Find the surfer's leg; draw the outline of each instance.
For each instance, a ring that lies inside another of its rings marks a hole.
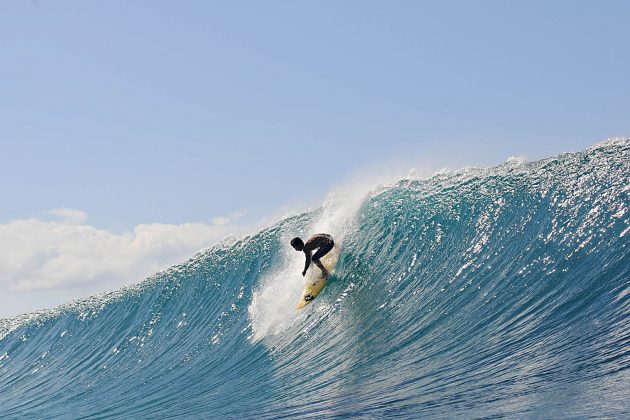
[[[322,276],[324,277],[328,277],[329,275],[329,273],[323,265],[319,260],[313,260],[312,262],[318,266],[322,272]]]
[[[312,262],[318,266],[322,272],[322,276],[326,277],[330,274],[319,260],[330,251],[334,246],[334,242],[330,240],[330,243],[328,243],[319,248],[312,258]]]
[[[334,241],[329,241],[331,242],[326,243],[320,247],[319,248],[316,253],[312,256],[312,261],[318,261],[331,250],[332,250],[334,246]]]

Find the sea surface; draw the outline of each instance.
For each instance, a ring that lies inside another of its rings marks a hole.
[[[303,417],[416,418],[630,418],[630,139],[604,142],[586,150],[529,163],[514,159],[492,168],[441,171],[425,179],[404,178],[386,184],[339,191],[315,209],[286,218],[248,237],[228,239],[132,287],[77,301],[52,309],[0,321],[0,418],[299,418]],[[301,312],[294,309],[303,288],[303,256],[289,248],[290,238],[324,231],[334,235],[340,254],[336,270],[322,294]]]

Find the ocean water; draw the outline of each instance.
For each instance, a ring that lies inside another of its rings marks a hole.
[[[545,418],[630,417],[630,140],[613,140],[585,150],[530,163],[512,160],[493,168],[444,171],[425,179],[400,179],[390,184],[334,193],[319,208],[287,218],[248,237],[227,240],[132,287],[75,302],[53,309],[0,321],[0,418],[262,418],[305,417],[416,418],[541,417]],[[301,312],[294,309],[302,289],[302,257],[288,246],[289,238],[322,231],[332,233],[341,251],[336,272],[320,296]]]

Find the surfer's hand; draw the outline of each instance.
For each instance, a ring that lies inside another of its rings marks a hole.
[[[306,272],[306,271],[305,269],[302,273],[302,276],[305,276]]]

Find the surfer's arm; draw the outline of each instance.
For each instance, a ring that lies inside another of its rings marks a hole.
[[[307,251],[309,252],[305,252],[306,259],[305,264],[304,271],[303,269],[302,275],[305,276],[307,270],[310,264],[311,260],[311,251]]]

